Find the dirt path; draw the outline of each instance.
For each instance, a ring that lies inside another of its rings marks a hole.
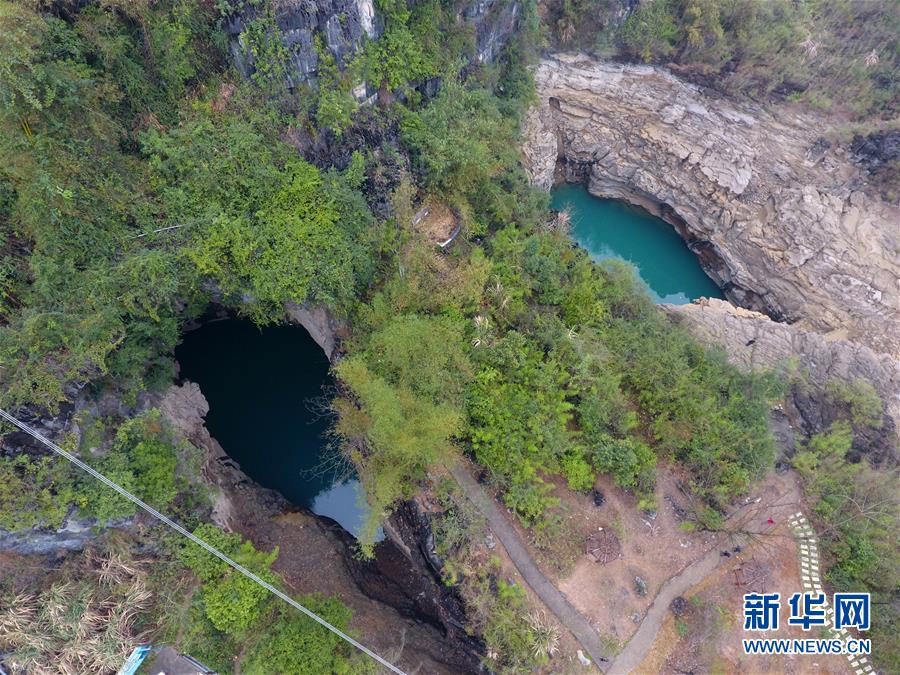
[[[642,621],[638,630],[608,668],[608,672],[614,675],[621,675],[634,671],[643,660],[649,651],[659,630],[666,618],[672,601],[702,581],[725,559],[721,556],[718,546],[701,558],[687,567],[682,572],[665,583],[657,595]]]
[[[601,670],[605,670],[611,654],[601,647],[599,636],[589,623],[569,602],[566,598],[540,571],[513,527],[509,524],[493,498],[486,493],[464,465],[457,463],[450,470],[469,500],[473,502],[487,520],[492,530],[502,543],[511,559],[525,580],[548,608],[579,642],[587,654]]]

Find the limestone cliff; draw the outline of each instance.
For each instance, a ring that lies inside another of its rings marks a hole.
[[[315,40],[320,38],[323,49],[330,53],[338,67],[343,68],[361,48],[366,40],[379,37],[383,30],[383,19],[377,14],[373,0],[279,0],[273,3],[274,17],[286,62],[286,77],[291,87],[315,80],[319,69],[319,55]],[[458,4],[457,21],[469,27],[473,33],[476,61],[482,63],[494,61],[514,31],[522,9],[518,0],[469,0]],[[255,56],[246,36],[248,31],[263,15],[266,6],[246,3],[226,19],[224,27],[229,37],[232,60],[245,77],[255,70]]]
[[[277,26],[286,60],[286,76],[291,87],[315,78],[319,65],[319,55],[314,41],[317,36],[321,39],[323,48],[328,51],[340,68],[361,47],[366,37],[373,38],[381,33],[381,22],[377,20],[372,0],[282,0],[274,4],[274,21]],[[224,27],[230,38],[230,51],[235,64],[245,76],[253,72],[255,57],[245,36],[247,31],[263,14],[265,8],[248,3],[226,19]]]
[[[548,189],[556,178],[585,182],[594,195],[623,199],[642,206],[676,226],[709,273],[735,303],[811,329],[854,340],[896,357],[900,354],[900,211],[867,188],[867,176],[843,150],[831,148],[821,137],[826,128],[822,121],[788,108],[767,109],[726,99],[684,82],[660,68],[599,62],[584,56],[559,54],[544,59],[535,71],[539,102],[524,122],[526,165],[536,183]]]
[[[319,304],[312,305],[308,304],[300,305],[288,301],[285,305],[285,312],[289,321],[303,326],[325,354],[329,361],[333,361],[337,354],[341,337],[346,337],[347,327],[333,315],[326,306]]]
[[[777,368],[790,359],[796,359],[803,376],[803,386],[795,387],[788,399],[788,415],[795,426],[805,435],[821,431],[833,418],[827,389],[829,380],[836,378],[847,381],[862,379],[872,384],[884,403],[884,419],[880,428],[864,431],[855,442],[857,449],[869,455],[875,463],[893,463],[897,457],[897,431],[900,427],[900,362],[858,343],[844,340],[828,340],[821,334],[774,321],[760,313],[736,307],[726,301],[715,299],[703,299],[692,304],[661,306],[672,320],[683,325],[705,343],[722,346],[728,354],[729,360],[745,369]]]

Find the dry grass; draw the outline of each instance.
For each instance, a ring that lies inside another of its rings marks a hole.
[[[8,607],[0,611],[0,650],[8,653],[5,663],[14,673],[78,675],[82,673],[115,673],[135,647],[142,642],[142,635],[137,626],[137,618],[150,604],[151,594],[146,585],[146,576],[138,565],[112,553],[105,557],[90,557],[88,571],[80,579],[57,583],[38,594],[23,593],[13,598]]]

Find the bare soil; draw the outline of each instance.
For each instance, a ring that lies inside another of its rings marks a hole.
[[[709,550],[715,543],[716,537],[709,533],[690,532],[682,529],[683,516],[690,508],[690,504],[677,485],[682,476],[677,469],[661,466],[656,491],[656,515],[640,510],[635,496],[619,488],[607,477],[599,476],[594,487],[604,495],[604,504],[597,508],[591,495],[571,492],[562,479],[547,478],[554,486],[554,495],[560,499],[563,513],[558,536],[549,544],[539,548],[534,545],[534,537],[510,514],[524,540],[531,543],[530,550],[545,574],[553,580],[577,610],[585,616],[600,634],[621,645],[635,632],[647,608],[663,583]],[[620,557],[606,564],[597,563],[585,553],[585,543],[593,534],[612,529],[618,539],[622,550]],[[640,594],[635,578],[643,580],[645,594]]]
[[[448,206],[439,202],[430,202],[425,205],[426,214],[419,220],[414,220],[414,228],[425,235],[430,241],[437,245],[443,244],[451,235],[457,224],[457,219]]]
[[[750,591],[781,592],[782,608],[779,632],[770,635],[782,638],[821,638],[815,629],[808,632],[787,625],[788,612],[784,599],[801,590],[797,544],[787,524],[787,517],[798,510],[799,492],[792,474],[769,476],[752,495],[751,503],[759,498],[763,501],[738,523],[742,528],[756,533],[739,554],[733,555],[684,596],[687,602],[687,611],[680,617],[670,614],[661,628],[648,654],[636,672],[643,673],[715,672],[720,673],[848,673],[852,671],[844,656],[748,656],[743,653],[741,639],[756,638],[761,634],[743,630],[743,594]],[[770,525],[767,518],[772,518],[776,523]]]
[[[677,467],[662,466],[659,472],[655,494],[657,510],[653,515],[638,508],[637,499],[604,477],[597,478],[595,489],[603,493],[605,503],[596,507],[592,496],[569,491],[562,480],[548,478],[563,506],[563,518],[556,538],[537,547],[534,534],[524,528],[508,510],[506,514],[545,573],[601,634],[622,646],[633,635],[661,586],[714,548],[729,553],[715,570],[686,595],[688,610],[682,617],[668,616],[637,673],[712,672],[848,673],[845,657],[746,657],[741,647],[742,631],[742,598],[745,591],[779,590],[784,598],[801,589],[796,542],[786,523],[789,515],[804,508],[794,474],[770,474],[736,508],[723,533],[692,531],[685,524],[692,508],[691,499],[678,487],[686,478]],[[621,557],[603,565],[585,554],[585,541],[601,528],[613,529],[622,547]],[[779,637],[818,637],[812,633],[787,627],[785,613]],[[558,671],[578,667],[577,661],[562,664],[553,659]],[[734,551],[739,533],[745,542],[740,551]],[[636,577],[641,579],[644,587],[639,590]],[[513,567],[510,578],[518,578]]]

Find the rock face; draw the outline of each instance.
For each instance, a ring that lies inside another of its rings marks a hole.
[[[832,377],[847,381],[862,379],[872,384],[884,403],[884,420],[880,429],[865,432],[855,441],[858,450],[869,455],[875,463],[893,463],[897,457],[897,431],[900,427],[900,363],[888,355],[880,354],[859,343],[843,340],[828,340],[821,334],[774,321],[760,313],[736,307],[728,302],[716,299],[704,299],[688,305],[661,305],[672,320],[683,325],[705,343],[722,346],[726,351],[730,361],[745,369],[776,368],[792,358],[797,360],[806,377],[805,387],[795,387],[788,402],[795,426],[805,435],[821,431],[830,421],[829,401],[826,389]]]
[[[319,55],[315,44],[317,36],[340,68],[344,67],[360,49],[367,38],[377,38],[383,32],[383,19],[377,14],[372,0],[280,0],[274,3],[274,22],[278,28],[287,61],[287,78],[289,86],[293,87],[316,80],[319,64]],[[514,31],[521,12],[521,4],[516,0],[471,0],[462,6],[457,15],[457,20],[473,29],[475,41],[475,58],[480,63],[490,62],[496,57]],[[255,71],[255,58],[247,37],[247,31],[262,26],[264,8],[247,4],[243,9],[230,16],[224,26],[230,38],[230,52],[235,65],[246,77]],[[364,85],[360,92],[360,99],[366,96]]]
[[[535,183],[548,189],[556,179],[584,182],[596,196],[622,199],[644,207],[673,224],[700,258],[701,264],[735,303],[811,329],[852,339],[895,357],[900,356],[900,210],[867,190],[866,173],[845,154],[822,141],[823,121],[784,109],[771,111],[714,96],[658,68],[600,62],[581,55],[559,55],[544,59],[535,72],[539,102],[524,122],[526,165]]]
[[[346,332],[346,327],[338,321],[324,305],[299,305],[289,301],[285,306],[285,312],[290,322],[299,324],[304,327],[313,339],[322,349],[329,361],[333,360],[338,350],[340,336]]]
[[[32,529],[13,533],[0,530],[0,551],[9,551],[25,555],[53,555],[61,551],[74,550],[81,550],[91,541],[96,538],[92,521],[78,519],[70,516],[61,528],[53,530]]]
[[[287,74],[289,86],[295,86],[314,78],[318,68],[319,57],[315,43],[315,36],[320,37],[324,46],[341,68],[362,45],[365,38],[377,37],[383,28],[376,18],[373,0],[282,0],[274,4],[274,21],[281,35],[281,41],[288,61]],[[255,70],[255,59],[246,38],[246,31],[263,20],[264,7],[248,6],[229,17],[224,27],[231,39],[230,50],[236,66],[246,77]]]

